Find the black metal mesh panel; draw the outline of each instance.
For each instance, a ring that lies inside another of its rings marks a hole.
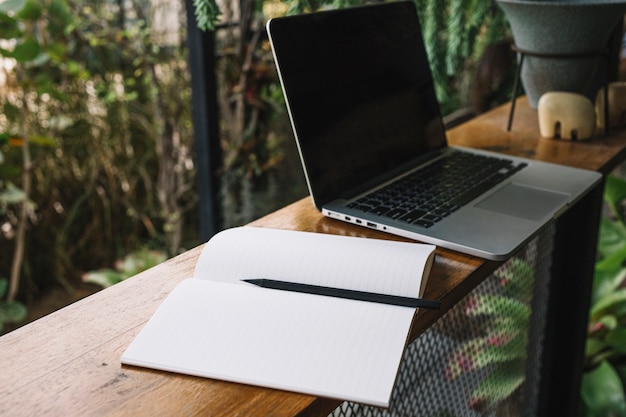
[[[395,417],[406,416],[416,417],[533,416],[537,403],[536,382],[539,378],[540,358],[545,317],[545,311],[554,229],[550,228],[533,240],[516,256],[511,259],[477,287],[427,331],[406,348],[389,408],[384,409],[345,402],[330,415],[334,417]]]

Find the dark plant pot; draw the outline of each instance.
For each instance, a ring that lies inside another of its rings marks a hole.
[[[502,8],[510,24],[516,48],[529,52],[525,56],[520,77],[531,106],[536,109],[538,100],[547,91],[565,91],[584,94],[594,101],[597,87],[594,82],[598,68],[607,55],[598,55],[593,53],[606,50],[613,30],[620,24],[626,12],[626,0],[555,0],[551,1],[519,0],[496,0],[497,4]]]

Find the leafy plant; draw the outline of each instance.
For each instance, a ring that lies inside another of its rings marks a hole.
[[[184,25],[170,25],[167,38],[151,25],[161,15],[174,9],[178,14],[168,14],[168,21],[185,22],[184,9],[161,1],[159,10],[148,0],[77,2],[70,0],[0,0],[0,80],[0,221],[1,229],[0,250],[10,256],[0,257],[0,276],[20,276],[8,294],[35,298],[49,288],[63,286],[68,292],[81,285],[81,272],[110,264],[121,254],[128,253],[148,242],[166,248],[169,254],[179,253],[187,243],[194,245],[196,232],[188,221],[194,218],[197,199],[192,143],[190,86]]]
[[[51,100],[59,99],[58,92],[53,86],[60,67],[66,64],[66,49],[62,42],[42,35],[42,22],[46,20],[48,28],[67,27],[71,24],[71,18],[67,12],[67,3],[63,0],[53,0],[43,3],[33,0],[14,0],[0,3],[1,39],[12,41],[12,48],[0,48],[0,57],[12,59],[16,64],[14,75],[7,84],[19,89],[22,93],[15,96],[11,95],[4,100],[3,106],[4,114],[19,122],[14,125],[17,131],[0,132],[3,136],[11,138],[15,148],[20,149],[21,157],[19,173],[20,189],[16,188],[11,181],[2,181],[2,193],[6,202],[8,197],[20,195],[19,199],[14,198],[11,202],[16,206],[14,223],[4,223],[15,228],[15,245],[8,288],[6,296],[8,302],[12,302],[17,296],[25,254],[27,226],[34,215],[34,205],[31,199],[33,180],[33,169],[40,162],[31,146],[55,147],[56,141],[53,136],[56,122],[64,116],[60,112],[48,114],[50,121],[48,130],[36,130],[30,122],[31,111],[36,109],[44,96]]]
[[[501,292],[497,294],[481,294],[471,297],[465,312],[468,318],[486,320],[484,334],[463,342],[450,357],[444,374],[448,380],[453,380],[466,373],[483,370],[487,373],[472,393],[468,404],[470,408],[480,411],[492,410],[505,400],[518,394],[525,379],[525,373],[528,337],[527,330],[531,312],[529,304],[532,297],[532,284],[534,280],[534,273],[531,266],[521,259],[513,258],[493,274],[499,279]]]
[[[598,417],[626,416],[626,268],[626,181],[615,176],[608,176],[604,192],[605,212],[601,219],[598,248],[598,260],[596,264],[593,284],[584,370],[581,387],[581,417]],[[527,341],[525,329],[530,312],[527,302],[532,295],[527,290],[533,286],[518,285],[533,280],[532,271],[529,266],[516,259],[512,267],[496,272],[503,280],[503,294],[494,296],[479,296],[472,300],[467,311],[468,317],[491,316],[491,320],[484,335],[466,342],[452,355],[446,369],[446,376],[450,379],[458,378],[461,374],[481,369],[489,370],[488,375],[473,392],[469,403],[472,408],[483,410],[493,409],[498,403],[515,394],[524,380]]]
[[[608,176],[605,187],[604,196],[606,211],[601,220],[598,247],[598,261],[596,262],[586,347],[585,370],[582,380],[581,392],[583,415],[593,417],[626,416],[626,396],[625,392],[626,372],[626,224],[625,219],[626,181],[616,176]]]
[[[496,57],[492,57],[489,69],[479,68],[479,61],[486,48],[509,37],[508,23],[500,8],[491,0],[414,0],[421,20],[425,44],[429,57],[437,94],[444,114],[452,113],[462,107],[470,106],[471,88],[478,88],[480,93],[496,100],[491,106],[508,100],[513,74],[506,70],[493,70],[500,65]],[[268,50],[268,46],[261,41],[266,9],[271,9],[273,17],[282,14],[293,15],[331,8],[341,8],[377,2],[374,0],[247,0],[242,3],[241,17],[238,21],[239,29],[227,24],[225,30],[233,33],[239,30],[247,48],[238,47],[224,49],[241,55],[237,62],[238,68],[245,62],[244,68],[254,72],[249,60]],[[231,20],[232,14],[229,2],[220,3],[222,8],[213,0],[194,0],[196,20],[199,28],[203,30],[221,30],[218,22]],[[498,57],[513,63],[513,56],[507,43]],[[489,86],[474,82],[474,74],[478,72],[486,72],[485,77]],[[238,85],[236,91],[249,92],[243,85]],[[493,91],[494,85],[500,92]]]
[[[6,324],[16,324],[24,320],[27,314],[27,309],[23,304],[17,301],[4,301],[8,287],[8,281],[5,279],[0,279],[0,333],[1,335]]]
[[[194,0],[197,25],[204,30],[215,31],[216,47],[216,72],[220,118],[225,122],[220,125],[220,138],[224,155],[224,170],[242,172],[249,177],[258,177],[280,163],[283,157],[280,147],[273,145],[290,137],[287,119],[284,103],[265,30],[265,21],[271,17],[306,13],[326,9],[342,8],[377,2],[370,0],[247,0],[242,2],[226,1],[218,4],[213,0]],[[501,72],[496,74],[492,68],[503,66],[498,63],[480,71],[479,82],[472,82],[484,50],[491,44],[502,40],[507,35],[507,25],[503,14],[493,1],[477,0],[414,0],[423,25],[424,37],[443,114],[453,113],[463,106],[479,112],[508,99],[509,88],[504,88],[504,94],[493,93],[494,86],[501,87],[506,78]],[[510,49],[507,44],[505,48],[489,48],[493,51],[502,51],[513,62]],[[488,62],[500,62],[495,58]]]
[[[165,252],[144,248],[129,254],[115,263],[115,269],[102,269],[89,272],[83,275],[83,281],[101,286],[105,288],[118,283],[139,273],[161,263],[167,259]]]
[[[193,0],[194,12],[197,22],[199,28],[204,31],[214,30],[217,23],[218,23],[221,13],[220,9],[215,0]]]
[[[9,206],[21,203],[26,200],[27,197],[23,190],[22,190],[9,180],[3,180],[3,175],[0,174],[0,216],[5,215]],[[5,162],[5,158],[2,148],[8,148],[16,142],[20,143],[21,141],[13,139],[10,135],[5,133],[0,135],[0,172],[15,170],[15,167],[10,167],[2,166]],[[6,174],[4,176],[9,177]]]
[[[285,104],[272,63],[272,56],[264,30],[265,16],[263,9],[264,0],[240,2],[241,9],[232,1],[227,1],[222,4],[225,22],[237,22],[237,25],[225,24],[216,37],[216,74],[218,90],[217,94],[220,118],[225,122],[220,125],[220,140],[223,152],[224,171],[238,172],[250,177],[259,177],[282,161],[283,154],[280,147],[273,145],[288,138],[277,115],[286,120]]]

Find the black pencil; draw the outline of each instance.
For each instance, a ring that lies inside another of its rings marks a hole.
[[[259,279],[244,279],[243,281],[262,287],[266,288],[297,292],[342,298],[380,303],[402,306],[417,308],[424,308],[428,309],[439,310],[441,305],[439,301],[416,298],[398,296],[344,289],[305,284],[288,282],[261,278]]]

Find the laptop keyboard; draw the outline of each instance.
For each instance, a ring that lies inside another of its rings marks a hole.
[[[433,163],[387,186],[373,192],[349,204],[348,208],[353,208],[424,227],[429,227],[512,175],[525,167],[525,163],[515,164],[512,160],[464,152],[452,152]]]

